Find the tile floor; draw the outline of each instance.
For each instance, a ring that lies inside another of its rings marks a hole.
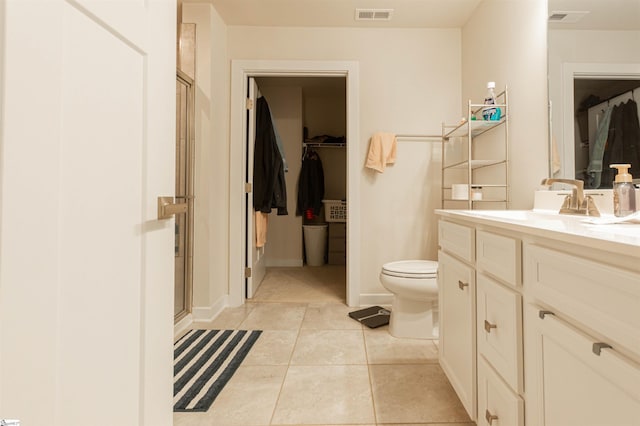
[[[397,339],[389,335],[386,326],[371,330],[348,317],[347,313],[356,309],[345,306],[344,267],[326,266],[297,268],[270,268],[255,297],[242,307],[226,309],[217,319],[207,325],[197,324],[201,328],[258,329],[265,330],[233,377],[206,413],[174,413],[174,426],[232,426],[307,425],[336,426],[340,425],[383,426],[469,426],[473,425],[439,365],[437,344],[432,341]]]

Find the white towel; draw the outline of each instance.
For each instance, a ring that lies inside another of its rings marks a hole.
[[[387,164],[391,164],[395,163],[396,155],[396,145],[397,147],[396,135],[392,133],[380,132],[376,132],[371,138],[366,162],[365,166],[381,173],[383,173]]]

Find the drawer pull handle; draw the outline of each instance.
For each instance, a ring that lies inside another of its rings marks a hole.
[[[539,313],[539,317],[540,319],[544,319],[546,315],[555,315],[554,312],[547,310],[540,310]]]
[[[465,283],[459,280],[458,283],[459,288],[462,290],[464,290],[464,288],[469,286],[469,283]]]
[[[497,328],[497,326],[496,324],[492,324],[486,320],[484,322],[484,328],[487,333],[490,333],[491,331],[491,329],[493,329]]]
[[[601,354],[601,350],[605,348],[612,348],[612,346],[608,344],[601,342],[597,342],[593,344],[592,348],[592,352],[596,355],[600,356]]]
[[[498,416],[491,414],[491,412],[487,409],[485,413],[485,418],[489,425],[493,425],[492,424],[493,421],[498,419]]]

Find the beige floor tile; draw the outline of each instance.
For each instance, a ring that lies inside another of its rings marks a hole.
[[[264,330],[243,361],[242,365],[288,365],[290,361],[293,350],[298,334],[298,330]]]
[[[173,414],[173,426],[211,426],[211,419],[207,415],[207,413],[190,413],[180,412]]]
[[[375,423],[372,398],[367,367],[355,365],[346,366],[291,366],[287,373],[271,424],[287,425],[324,424],[330,425]]]
[[[247,316],[253,309],[255,305],[249,304],[245,304],[241,306],[233,308],[225,308],[213,321],[204,323],[205,322],[200,322],[194,323],[193,328],[208,329],[238,329],[240,324],[245,320]]]
[[[470,421],[462,405],[439,365],[435,364],[425,364],[421,365],[369,365],[377,418],[379,423],[401,423],[466,422]]]
[[[342,265],[327,265],[319,267],[286,267],[269,268],[253,299],[257,302],[291,302],[295,303],[322,302],[344,303],[346,299],[346,268]]]
[[[411,339],[397,338],[390,335],[387,329],[378,328],[380,329],[365,329],[364,334],[366,346],[368,362],[371,364],[413,364],[434,363],[438,363],[438,349],[432,340]]]
[[[245,319],[238,327],[244,329],[277,330],[296,330],[300,327],[306,308],[306,304],[276,303],[257,303]]]
[[[264,426],[269,425],[281,386],[287,370],[286,366],[246,366],[242,365],[227,384],[206,413],[211,425],[220,426]]]
[[[300,330],[291,361],[291,365],[336,365],[355,364],[366,365],[366,356],[363,335],[361,330]]]
[[[351,307],[344,304],[330,303],[309,303],[301,328],[304,329],[310,329],[339,330],[343,329],[352,330],[361,330],[362,326],[359,322],[349,317],[348,313],[359,309]]]

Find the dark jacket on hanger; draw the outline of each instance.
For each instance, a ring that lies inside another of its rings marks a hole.
[[[273,124],[269,107],[265,98],[260,96],[256,103],[256,132],[254,150],[253,179],[253,202],[255,210],[270,214],[272,208],[277,208],[277,215],[288,215],[287,206],[286,187],[282,155],[278,147]]]
[[[611,186],[615,177],[616,171],[608,167],[612,164],[631,164],[631,168],[629,172],[634,176],[640,176],[640,124],[638,118],[637,105],[635,101],[631,100],[613,107],[609,128],[609,132],[603,160],[603,166],[602,180],[603,186]]]
[[[298,194],[296,214],[301,216],[307,209],[312,208],[315,216],[320,215],[322,204],[322,200],[324,196],[324,177],[322,163],[317,153],[313,151],[309,151],[304,156],[298,184]]]

